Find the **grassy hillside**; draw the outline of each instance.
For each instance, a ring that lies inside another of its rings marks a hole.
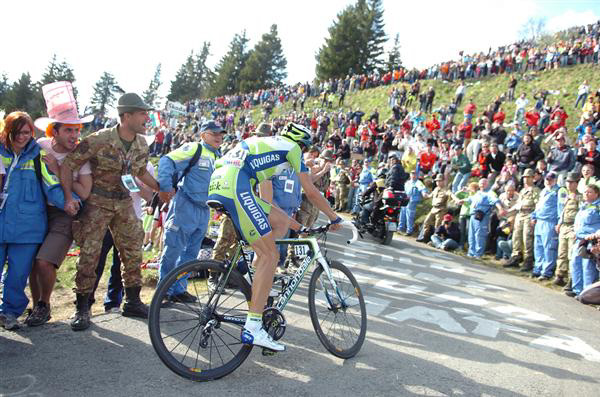
[[[533,94],[543,89],[551,91],[561,91],[558,95],[549,95],[548,99],[552,105],[558,99],[569,115],[567,122],[569,133],[573,135],[573,130],[578,124],[582,109],[574,109],[574,103],[577,96],[577,89],[584,80],[588,80],[590,86],[593,91],[600,88],[600,75],[597,68],[587,64],[553,70],[538,72],[528,72],[524,75],[516,74],[518,83],[515,96],[525,92],[532,106],[534,103]],[[478,116],[495,100],[496,96],[504,94],[508,89],[509,75],[505,74],[479,79],[466,80],[467,92],[455,120],[460,123],[465,102],[471,97],[477,106],[477,112]],[[385,86],[346,94],[343,110],[359,109],[368,114],[377,107],[381,115],[380,119],[385,120],[391,117],[391,110],[388,104],[388,95],[394,86],[400,87],[401,83]],[[436,93],[433,108],[448,104],[454,99],[454,95],[458,82],[450,83],[438,80],[421,80],[422,90],[432,85]],[[305,105],[305,111],[310,112],[321,107],[321,101],[315,97],[308,99]],[[503,107],[507,117],[506,122],[512,121],[515,108],[514,102],[504,102]],[[291,111],[291,103],[287,103],[282,106],[275,108],[272,116],[276,117]],[[262,111],[258,106],[250,110],[251,118],[256,122],[262,120]],[[339,110],[335,103],[332,110]]]

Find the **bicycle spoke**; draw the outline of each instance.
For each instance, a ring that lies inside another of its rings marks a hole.
[[[198,327],[196,331],[196,332],[192,338],[191,342],[190,342],[181,362],[183,364],[188,353],[193,344],[194,341],[197,335],[199,330],[200,330],[200,327]]]
[[[195,325],[191,327],[166,336],[162,338],[164,339],[163,340],[167,339],[176,335],[180,334],[189,330],[193,330],[194,328],[198,326],[199,325]]]
[[[231,350],[231,349],[225,342],[218,333],[215,333],[215,334],[221,341],[228,350],[234,355],[236,354]]]

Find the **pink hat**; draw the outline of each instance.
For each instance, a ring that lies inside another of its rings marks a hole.
[[[80,124],[92,122],[94,116],[90,115],[83,118],[79,117],[77,106],[73,93],[72,83],[62,81],[45,85],[42,88],[43,95],[46,103],[47,111],[49,117],[38,118],[34,123],[37,128],[45,132],[49,124],[57,123],[70,124]]]

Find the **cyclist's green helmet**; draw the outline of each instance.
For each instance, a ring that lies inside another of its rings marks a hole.
[[[309,130],[304,126],[300,124],[296,123],[290,122],[284,128],[282,132],[282,136],[287,137],[297,143],[303,145],[307,149],[311,146],[312,140],[311,134]]]

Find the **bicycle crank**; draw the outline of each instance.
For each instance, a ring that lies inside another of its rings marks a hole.
[[[285,318],[281,312],[277,309],[273,307],[269,307],[263,311],[263,327],[274,340],[278,340],[282,338],[285,332],[286,328],[286,322]]]

